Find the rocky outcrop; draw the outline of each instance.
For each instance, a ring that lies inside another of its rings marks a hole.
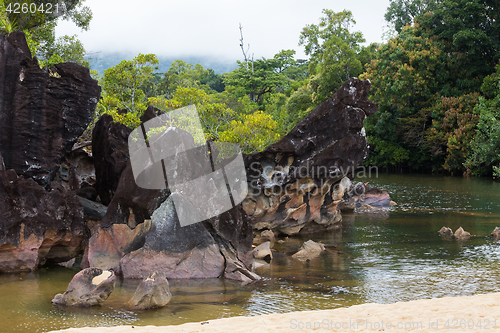
[[[82,207],[76,195],[57,182],[56,174],[79,136],[83,133],[93,116],[100,92],[97,82],[90,77],[88,69],[72,63],[57,64],[49,70],[39,68],[37,59],[32,57],[22,33],[13,33],[7,36],[0,34],[0,211],[2,215],[0,222],[0,272],[30,271],[47,262],[66,262],[82,252],[84,239],[88,238],[88,230],[84,222]]]
[[[102,203],[107,206],[111,203],[112,198],[117,190],[122,173],[130,162],[128,143],[128,137],[133,130],[120,123],[113,122],[113,118],[109,115],[103,115],[96,124],[92,133],[92,151],[95,165],[96,181],[96,189]],[[163,112],[151,106],[150,105],[141,118],[142,122],[148,121]],[[127,112],[125,110],[120,112]]]
[[[83,210],[76,195],[71,192],[67,191],[58,184],[52,183],[50,190],[46,190],[32,179],[26,179],[21,176],[17,176],[14,170],[0,171],[0,211],[3,215],[0,224],[0,272],[11,272],[32,271],[47,261],[54,262],[64,262],[73,258],[83,250],[83,241],[89,236],[83,217]]]
[[[282,140],[260,153],[244,156],[250,188],[250,193],[243,203],[216,217],[181,228],[172,199],[177,193],[170,194],[169,190],[148,190],[137,187],[129,159],[126,136],[128,132],[114,125],[111,119],[102,118],[98,123],[100,129],[95,132],[93,146],[103,148],[102,156],[112,155],[113,151],[117,157],[112,159],[98,158],[96,169],[98,188],[107,188],[104,193],[99,189],[99,196],[109,197],[109,206],[98,231],[92,236],[87,253],[88,265],[107,269],[114,269],[126,278],[146,278],[152,271],[162,273],[168,278],[194,278],[223,277],[243,281],[251,281],[259,278],[249,270],[253,257],[251,246],[253,238],[253,229],[292,234],[300,232],[310,232],[340,227],[341,216],[338,208],[351,184],[349,176],[367,155],[368,149],[362,121],[377,110],[377,106],[368,100],[369,82],[351,78],[330,100],[323,103],[303,120]],[[173,128],[158,135],[185,136],[187,132]],[[145,114],[145,121],[154,117],[159,113],[150,108]],[[191,169],[201,169],[190,164],[190,168],[182,168],[183,173],[189,173]],[[106,187],[100,184],[107,177],[112,180]],[[170,168],[167,161],[164,168]]]
[[[71,281],[65,293],[56,295],[52,301],[52,304],[56,305],[73,306],[86,307],[98,305],[105,301],[113,291],[115,286],[116,278],[115,274],[111,271],[98,269],[99,268],[87,268],[77,273]]]
[[[105,206],[109,205],[113,196],[117,189],[121,174],[129,162],[128,151],[128,137],[132,130],[126,126],[120,123],[114,122],[112,116],[103,114],[97,122],[94,128],[92,136],[92,151],[94,159],[96,178],[96,189],[101,201]]]
[[[0,152],[5,169],[14,169],[18,175],[33,179],[46,188],[54,178],[64,158],[71,150],[78,137],[82,134],[91,120],[100,94],[100,86],[89,76],[89,69],[73,63],[57,64],[49,70],[40,69],[38,61],[32,57],[23,34],[19,32],[0,36]]]
[[[350,177],[368,154],[368,145],[363,126],[364,119],[377,111],[378,105],[368,100],[370,82],[352,78],[347,81],[335,94],[332,98],[321,104],[297,124],[295,128],[280,141],[270,146],[262,152],[246,156],[245,160],[249,184],[252,189],[243,203],[243,207],[252,220],[253,227],[258,230],[267,229],[289,235],[319,231],[339,227],[341,220],[339,206],[346,191],[351,185]]]
[[[205,278],[224,277],[235,280],[248,281],[259,279],[256,275],[250,272],[247,268],[251,265],[250,249],[245,251],[244,245],[251,244],[251,228],[249,222],[243,220],[244,216],[238,207],[215,218],[204,222],[181,227],[173,203],[173,196],[178,195],[174,193],[153,213],[152,220],[155,228],[146,236],[144,246],[125,255],[120,261],[120,265],[124,278],[145,278],[152,270],[163,274],[168,278]],[[220,227],[228,224],[233,225],[232,235],[226,232]],[[238,225],[238,219],[245,222],[244,227],[248,229],[245,233]],[[249,234],[249,239],[241,239],[241,234]],[[230,241],[239,239],[239,243]]]
[[[128,303],[129,307],[135,310],[141,310],[164,307],[170,300],[172,296],[169,290],[169,285],[168,281],[163,274],[155,272],[143,280],[142,280],[132,298]]]
[[[344,201],[340,206],[341,211],[356,211],[358,208],[361,211],[376,210],[382,208],[388,208],[394,205],[387,190],[376,187],[367,187],[362,183],[353,184],[349,190]]]

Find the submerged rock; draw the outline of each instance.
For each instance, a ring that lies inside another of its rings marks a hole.
[[[463,231],[465,230],[461,227],[460,227],[455,231],[454,236],[459,239],[466,239],[470,238],[471,234],[469,232]]]
[[[367,187],[362,183],[357,183],[350,187],[348,193],[346,200],[341,204],[341,210],[345,212],[353,211],[368,212],[373,212],[377,213],[380,209],[388,208],[396,204],[391,199],[387,190],[376,187]]]
[[[491,237],[495,238],[496,239],[500,239],[500,227],[495,227],[494,231],[491,233]]]
[[[293,254],[292,257],[298,258],[302,258],[311,259],[317,256],[322,252],[325,251],[325,247],[322,243],[318,243],[311,240],[308,240],[308,241],[304,243],[297,253]]]
[[[129,307],[135,310],[142,310],[163,307],[168,304],[172,296],[169,290],[169,285],[168,281],[162,273],[154,272],[143,280],[142,280],[132,298],[128,303]]]
[[[67,291],[63,294],[57,294],[51,302],[55,305],[75,306],[84,307],[98,305],[105,301],[114,290],[116,278],[114,273],[112,271],[104,270],[97,268],[87,268],[77,273],[73,278],[68,286]]]
[[[453,237],[453,232],[451,228],[443,226],[438,232],[440,235],[446,238],[450,238]]]
[[[289,235],[314,232],[340,227],[341,217],[339,206],[343,201],[344,192],[352,185],[349,177],[354,177],[354,171],[368,155],[368,145],[363,126],[364,119],[377,111],[378,105],[368,100],[370,81],[351,78],[338,90],[332,98],[322,103],[297,124],[295,128],[282,139],[265,150],[245,157],[248,179],[251,191],[243,203],[243,207],[252,220],[254,229],[260,230],[267,229]]]

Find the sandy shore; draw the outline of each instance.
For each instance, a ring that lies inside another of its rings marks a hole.
[[[170,333],[183,332],[381,332],[500,332],[500,293],[494,293],[467,297],[453,297],[437,299],[421,300],[391,304],[365,304],[331,310],[307,311],[282,314],[274,314],[251,317],[236,317],[212,320],[205,322],[160,327],[152,326],[122,326],[103,328],[76,328],[52,332],[79,333],[155,333],[166,332]]]

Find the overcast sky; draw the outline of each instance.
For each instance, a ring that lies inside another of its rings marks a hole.
[[[160,56],[209,56],[228,61],[242,60],[242,54],[239,45],[239,23],[243,24],[244,44],[250,44],[250,52],[257,58],[265,57],[269,58],[283,49],[293,49],[297,51],[297,58],[305,58],[302,46],[298,46],[300,32],[305,25],[318,23],[324,8],[340,11],[344,9],[351,10],[357,23],[354,29],[362,32],[367,42],[381,42],[384,25],[384,14],[389,4],[389,0],[352,0],[348,1],[328,0],[251,0],[247,1],[233,0],[145,0],[141,1],[117,0],[86,0],[84,4],[91,8],[93,15],[89,31],[83,33],[70,22],[59,22],[56,35],[77,34],[88,52],[113,52],[154,53]]]

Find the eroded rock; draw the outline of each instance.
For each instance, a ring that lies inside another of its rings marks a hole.
[[[76,195],[66,190],[56,183],[52,184],[49,192],[31,178],[27,179],[16,175],[15,170],[8,170],[0,172],[0,211],[3,215],[0,224],[0,272],[14,272],[31,271],[48,261],[56,263],[70,260],[83,251],[83,241],[89,236],[83,217],[83,210]]]
[[[111,271],[98,269],[100,268],[86,268],[76,274],[71,281],[65,293],[56,295],[52,301],[54,305],[76,306],[85,307],[99,305],[107,299],[114,289],[116,279],[115,274]]]
[[[90,77],[89,69],[73,63],[64,63],[55,65],[50,70],[40,69],[37,59],[32,57],[23,33],[15,32],[6,36],[0,34],[0,150],[5,170],[14,169],[18,175],[33,179],[46,188],[54,178],[64,158],[71,150],[78,137],[82,134],[91,120],[100,94],[100,88],[95,80]]]
[[[256,244],[260,244],[267,241],[273,242],[275,241],[275,237],[274,233],[270,230],[267,230],[267,229],[260,232],[257,231],[257,235],[254,236],[253,243]]]
[[[368,100],[370,82],[352,78],[347,81],[335,94],[332,98],[321,104],[296,125],[296,127],[281,140],[258,153],[245,156],[248,179],[251,191],[243,203],[243,207],[252,220],[254,229],[260,230],[267,229],[289,235],[314,232],[340,227],[341,217],[339,207],[345,192],[350,186],[350,178],[354,171],[368,155],[368,144],[362,123],[366,117],[376,112],[378,105]]]
[[[97,122],[93,130],[92,137],[92,151],[95,163],[96,189],[101,201],[104,205],[108,206],[117,189],[121,175],[129,162],[128,151],[128,137],[132,130],[126,126],[120,123],[114,122],[112,116],[103,114]]]
[[[168,281],[162,273],[154,272],[144,279],[142,280],[132,298],[128,303],[129,307],[135,310],[142,310],[163,307],[168,304],[172,296],[169,290],[169,285]]]
[[[32,57],[23,33],[18,32],[7,35],[0,34],[0,211],[2,215],[0,222],[0,272],[32,271],[47,261],[56,262],[66,262],[82,252],[82,243],[89,235],[84,221],[82,208],[76,196],[61,184],[56,183],[57,172],[79,136],[83,133],[93,116],[100,92],[97,82],[90,77],[89,69],[73,63],[56,64],[48,70],[40,68],[37,59]],[[75,187],[80,180],[75,178]]]

